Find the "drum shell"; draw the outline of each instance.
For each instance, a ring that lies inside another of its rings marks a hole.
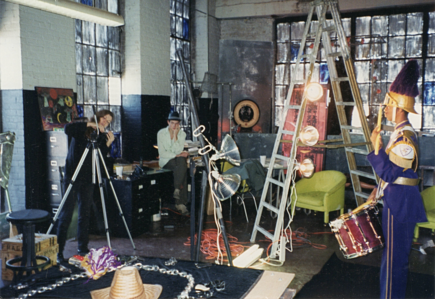
[[[343,215],[337,220],[330,223],[331,228],[335,235],[345,258],[350,259],[366,255],[383,247],[384,242],[382,232],[382,228],[377,216],[377,209],[373,206],[369,206],[359,207],[349,214]]]

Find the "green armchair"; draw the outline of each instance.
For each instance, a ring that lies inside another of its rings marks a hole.
[[[435,231],[435,186],[432,186],[422,191],[421,194],[423,201],[425,209],[428,222],[417,223],[415,227],[414,234],[414,238],[418,240],[419,234],[419,229],[420,227],[432,229],[432,233],[433,232]]]
[[[346,177],[342,172],[331,170],[321,171],[316,173],[310,178],[303,178],[295,184],[297,199],[295,202],[295,194],[292,195],[292,208],[295,203],[297,207],[324,212],[324,220],[325,224],[329,223],[329,212],[333,211],[340,210],[340,215],[344,213],[344,206]]]

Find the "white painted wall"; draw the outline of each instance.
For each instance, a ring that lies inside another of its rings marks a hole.
[[[125,26],[124,30],[125,36],[124,48],[125,46],[124,67],[122,78],[122,94],[170,95],[170,32],[169,1],[142,0],[130,0],[125,2]]]
[[[28,90],[34,90],[35,86],[41,86],[76,89],[75,33],[75,23],[74,19],[35,9],[20,5],[21,51],[21,57],[23,73],[23,89]]]
[[[21,50],[21,46],[19,9],[19,5],[14,4],[0,0],[0,90],[11,89],[22,89],[22,73]]]

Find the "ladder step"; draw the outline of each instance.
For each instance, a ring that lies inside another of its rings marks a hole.
[[[336,102],[336,105],[339,106],[354,106],[356,105],[355,102]]]
[[[343,54],[342,52],[330,52],[332,53],[328,53],[329,58],[330,57],[334,57],[332,58],[336,57],[340,57],[344,55]]]
[[[357,170],[351,170],[349,171],[353,174],[357,174],[356,175],[368,178],[375,180],[376,180],[376,178],[374,174],[369,173]]]
[[[284,108],[287,109],[293,109],[300,110],[301,106],[302,105],[285,105]]]
[[[331,78],[331,82],[332,81],[344,82],[349,81],[349,78],[347,77],[334,77],[336,78]]]
[[[289,157],[283,155],[277,154],[276,153],[275,158],[277,158],[283,161],[288,161]]]
[[[266,202],[263,202],[263,206],[265,206],[268,210],[272,211],[277,214],[279,213],[279,210],[277,208],[270,204]]]
[[[335,25],[333,25],[323,28],[323,31],[332,32],[332,31],[336,31],[336,29]]]
[[[294,135],[295,132],[294,131],[282,130],[282,134],[293,135]]]
[[[369,154],[367,150],[359,149],[355,148],[345,147],[345,150],[348,152],[350,152],[363,155],[367,155]]]
[[[355,192],[355,195],[358,196],[362,197],[363,198],[368,198],[369,196],[369,194],[360,192]]]
[[[275,179],[271,178],[267,178],[267,179],[269,182],[279,186],[283,188],[284,188],[285,184],[284,182],[281,182]]]
[[[342,129],[351,130],[358,130],[362,131],[364,129],[361,127],[357,127],[346,125],[342,125],[341,127]]]
[[[271,240],[275,239],[274,238],[274,236],[266,230],[259,226],[255,225],[254,228],[254,232],[255,230],[255,229],[259,231],[265,236]]]

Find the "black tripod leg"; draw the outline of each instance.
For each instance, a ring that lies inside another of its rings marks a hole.
[[[136,248],[131,235],[127,224],[121,207],[117,196],[109,174],[103,158],[102,154],[99,148],[98,151],[98,152],[102,162],[108,181],[112,191],[119,210],[120,214],[121,217],[125,226],[126,230],[131,242],[133,249],[136,250]]]
[[[106,209],[104,194],[103,185],[100,167],[99,162],[99,158],[97,155],[97,150],[99,154],[100,153],[99,149],[95,148],[94,147],[93,153],[95,161],[95,165],[97,176],[100,193],[100,195],[102,206],[104,220],[105,228],[106,235],[109,248],[112,249],[110,240],[110,236],[108,227],[108,223]],[[102,155],[101,157],[100,155],[101,159],[102,161]]]
[[[207,180],[207,172],[203,171],[202,179],[201,184],[201,203],[199,215],[198,234],[197,233],[196,254],[195,261],[198,262],[199,258],[201,242],[202,235],[203,223],[205,207],[207,188],[208,181]]]
[[[85,149],[79,162],[74,173],[70,183],[63,197],[56,213],[48,230],[46,234],[50,234],[55,222],[57,221],[58,217],[59,214],[63,207],[66,200],[67,199],[70,192],[77,177],[89,151],[89,149],[92,143],[88,143],[86,149]]]
[[[195,238],[195,187],[195,178],[194,176],[195,164],[193,160],[194,159],[190,159],[190,165],[191,185],[191,202],[190,223],[190,235],[191,241],[190,250],[191,258],[192,262],[195,258],[194,256]]]

